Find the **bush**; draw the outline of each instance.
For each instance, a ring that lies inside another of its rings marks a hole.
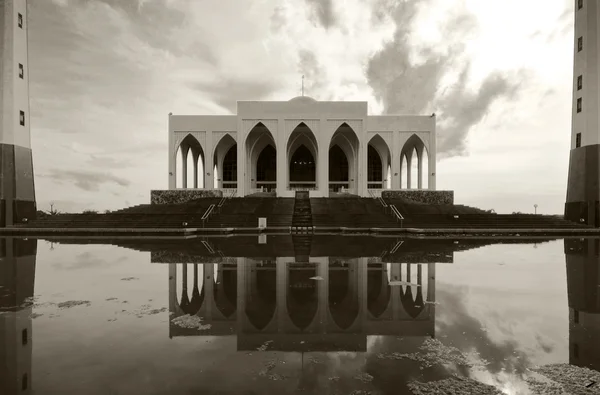
[[[86,214],[98,214],[98,212],[94,210],[85,210],[81,213]]]

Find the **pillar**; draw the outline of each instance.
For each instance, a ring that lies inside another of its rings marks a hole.
[[[186,146],[184,145],[181,147],[182,151],[182,188],[185,189],[187,188],[187,158],[189,150],[190,149]]]
[[[213,132],[209,130],[206,133],[204,152],[203,181],[204,179],[203,187],[204,189],[211,190],[215,188],[213,170],[214,172],[214,154],[215,150],[213,144]]]
[[[423,173],[422,175],[423,169],[423,153],[424,147],[421,147],[420,151],[417,153],[418,167],[418,178],[417,183],[418,189],[422,189]]]
[[[199,156],[200,156],[198,152],[194,152],[192,153],[193,157],[193,171],[194,177],[193,184],[193,188],[197,189],[198,187],[198,162]]]
[[[401,181],[401,177],[402,171],[401,167],[402,159],[402,153],[399,140],[399,132],[395,131],[392,134],[392,140],[391,159],[390,157],[391,165],[391,190],[399,190],[402,184]]]
[[[276,141],[276,192],[278,196],[282,196],[286,193],[288,184],[287,177],[288,172],[287,169],[287,160],[286,155],[287,149],[287,145],[285,133],[285,126],[283,118],[278,120],[277,132],[274,137]]]
[[[407,167],[407,189],[411,189],[412,187],[412,179],[411,181],[412,176],[411,172],[412,166],[412,156],[413,152],[412,150],[406,155],[407,159],[406,163]]]
[[[327,131],[327,120],[322,118],[320,121],[320,129],[322,132],[317,136],[318,148],[317,168],[318,176],[318,189],[324,197],[329,197],[329,146],[331,138],[330,132],[324,133],[322,131]]]
[[[21,223],[25,220],[35,219],[37,211],[35,197],[33,165],[31,145],[30,126],[28,42],[28,24],[27,1],[19,0],[2,0],[0,8],[0,35],[2,43],[0,47],[0,164],[0,227]]]

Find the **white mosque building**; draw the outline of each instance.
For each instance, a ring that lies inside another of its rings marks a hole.
[[[274,192],[281,197],[293,197],[296,190],[310,190],[310,197],[327,197],[332,192],[345,192],[365,197],[385,189],[436,189],[436,116],[394,115],[376,116],[368,114],[368,103],[364,101],[319,101],[306,96],[299,96],[287,101],[237,101],[237,115],[169,115],[169,189],[218,189],[244,196],[263,191]]]

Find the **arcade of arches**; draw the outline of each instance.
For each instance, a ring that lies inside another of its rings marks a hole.
[[[278,191],[277,176],[285,178],[285,190],[319,190],[320,176],[327,176],[328,192],[343,192],[359,195],[369,191],[392,189],[392,171],[394,159],[386,142],[379,134],[369,135],[366,150],[366,187],[362,191],[358,183],[361,178],[359,168],[361,149],[360,140],[354,130],[346,123],[341,124],[332,136],[326,156],[319,152],[320,148],[317,138],[310,128],[302,122],[292,130],[285,148],[284,162],[279,159],[275,137],[263,123],[259,122],[249,131],[245,143],[246,195],[258,192]],[[175,171],[177,175],[176,188],[196,188],[234,190],[240,187],[240,178],[238,160],[240,149],[234,137],[227,132],[219,141],[211,155],[207,155],[199,141],[191,134],[187,134],[177,148]],[[430,189],[428,173],[429,162],[427,149],[424,143],[415,133],[403,143],[398,160],[399,189]],[[327,160],[326,172],[319,171],[319,160]],[[282,161],[283,169],[277,168]],[[213,162],[207,167],[208,160]]]
[[[314,257],[304,264],[292,263],[293,259],[258,260],[249,258],[233,258],[231,263],[189,264],[169,264],[169,308],[173,317],[189,314],[203,317],[203,323],[233,322],[243,332],[339,332],[354,331],[369,323],[397,321],[410,322],[422,322],[432,319],[432,306],[424,301],[435,301],[435,264],[367,263],[368,258],[356,258]],[[324,280],[318,282],[313,279],[318,276]],[[404,285],[393,285],[401,281]]]

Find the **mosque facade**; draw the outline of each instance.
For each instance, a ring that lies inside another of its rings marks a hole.
[[[237,101],[237,115],[169,115],[169,189],[217,189],[243,196],[264,192],[272,192],[281,197],[293,197],[296,190],[309,190],[310,197],[328,197],[332,193],[346,193],[366,197],[383,190],[416,189],[436,189],[436,115],[368,115],[368,103],[364,101],[318,101],[307,96],[299,96],[287,101]]]

